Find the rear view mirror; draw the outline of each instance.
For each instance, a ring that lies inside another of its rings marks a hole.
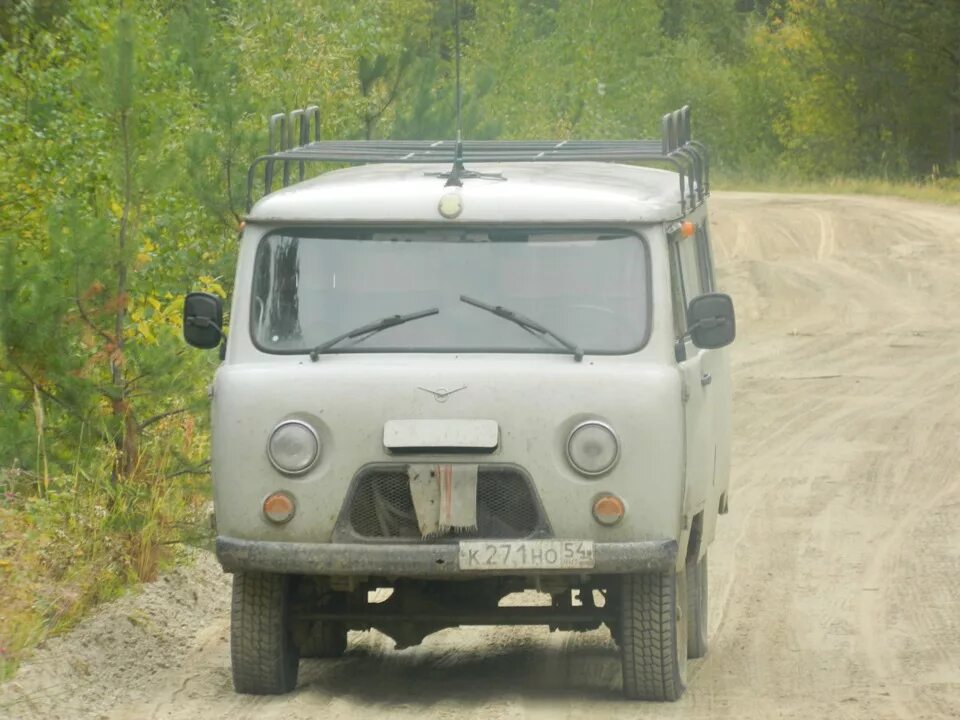
[[[690,301],[687,312],[688,332],[694,345],[704,349],[714,349],[723,347],[733,342],[736,334],[735,315],[732,300],[729,295],[721,293],[709,293],[697,297]]]
[[[209,293],[194,292],[187,295],[184,302],[183,319],[183,332],[186,342],[191,346],[203,349],[210,349],[218,346],[224,336],[222,331],[223,321],[223,310],[220,298]]]

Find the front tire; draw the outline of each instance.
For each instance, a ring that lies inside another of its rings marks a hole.
[[[629,699],[660,701],[673,701],[681,697],[685,689],[687,648],[685,609],[685,572],[623,575],[620,596],[620,620],[619,625],[624,695]]]
[[[293,637],[291,616],[292,582],[291,576],[267,573],[235,573],[233,579],[231,622],[231,654],[233,683],[236,692],[259,695],[274,695],[288,693],[296,687],[299,661],[298,651]]]
[[[686,564],[687,620],[687,653],[689,658],[701,658],[706,655],[708,648],[707,628],[708,624],[708,584],[707,557],[705,554],[698,562]]]

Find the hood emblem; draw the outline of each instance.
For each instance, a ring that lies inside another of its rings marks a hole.
[[[450,389],[443,387],[438,388],[435,390],[420,386],[419,389],[431,394],[438,403],[446,402],[449,396],[467,388],[466,384],[462,386]]]

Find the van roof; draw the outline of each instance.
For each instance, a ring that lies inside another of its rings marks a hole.
[[[468,163],[467,170],[500,176],[464,178],[462,187],[447,187],[437,173],[448,169],[434,164],[369,164],[332,171],[273,192],[258,201],[247,216],[249,221],[259,223],[356,222],[447,223],[539,223],[576,222],[633,224],[666,221],[682,217],[681,176],[674,171],[604,162],[527,162],[523,163]],[[454,220],[446,219],[438,212],[441,198],[451,193],[460,196],[462,211]]]

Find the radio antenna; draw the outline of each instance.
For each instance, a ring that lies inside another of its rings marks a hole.
[[[457,135],[456,137],[458,144],[462,143],[462,130],[461,109],[462,105],[461,86],[461,52],[460,21],[459,0],[455,0],[455,40],[456,46],[455,50],[456,54],[456,111]]]
[[[462,186],[461,176],[464,172],[463,161],[462,124],[461,65],[460,11],[460,0],[454,0],[455,12],[455,36],[456,108],[456,142],[454,166],[447,181],[446,186]]]
[[[455,96],[456,108],[456,135],[454,160],[452,169],[445,173],[424,173],[427,175],[446,179],[445,187],[463,187],[462,179],[475,178],[484,178],[498,180],[504,179],[500,173],[485,173],[466,170],[464,166],[463,151],[462,122],[461,56],[460,9],[460,0],[454,0],[455,16],[455,56],[456,90]]]

